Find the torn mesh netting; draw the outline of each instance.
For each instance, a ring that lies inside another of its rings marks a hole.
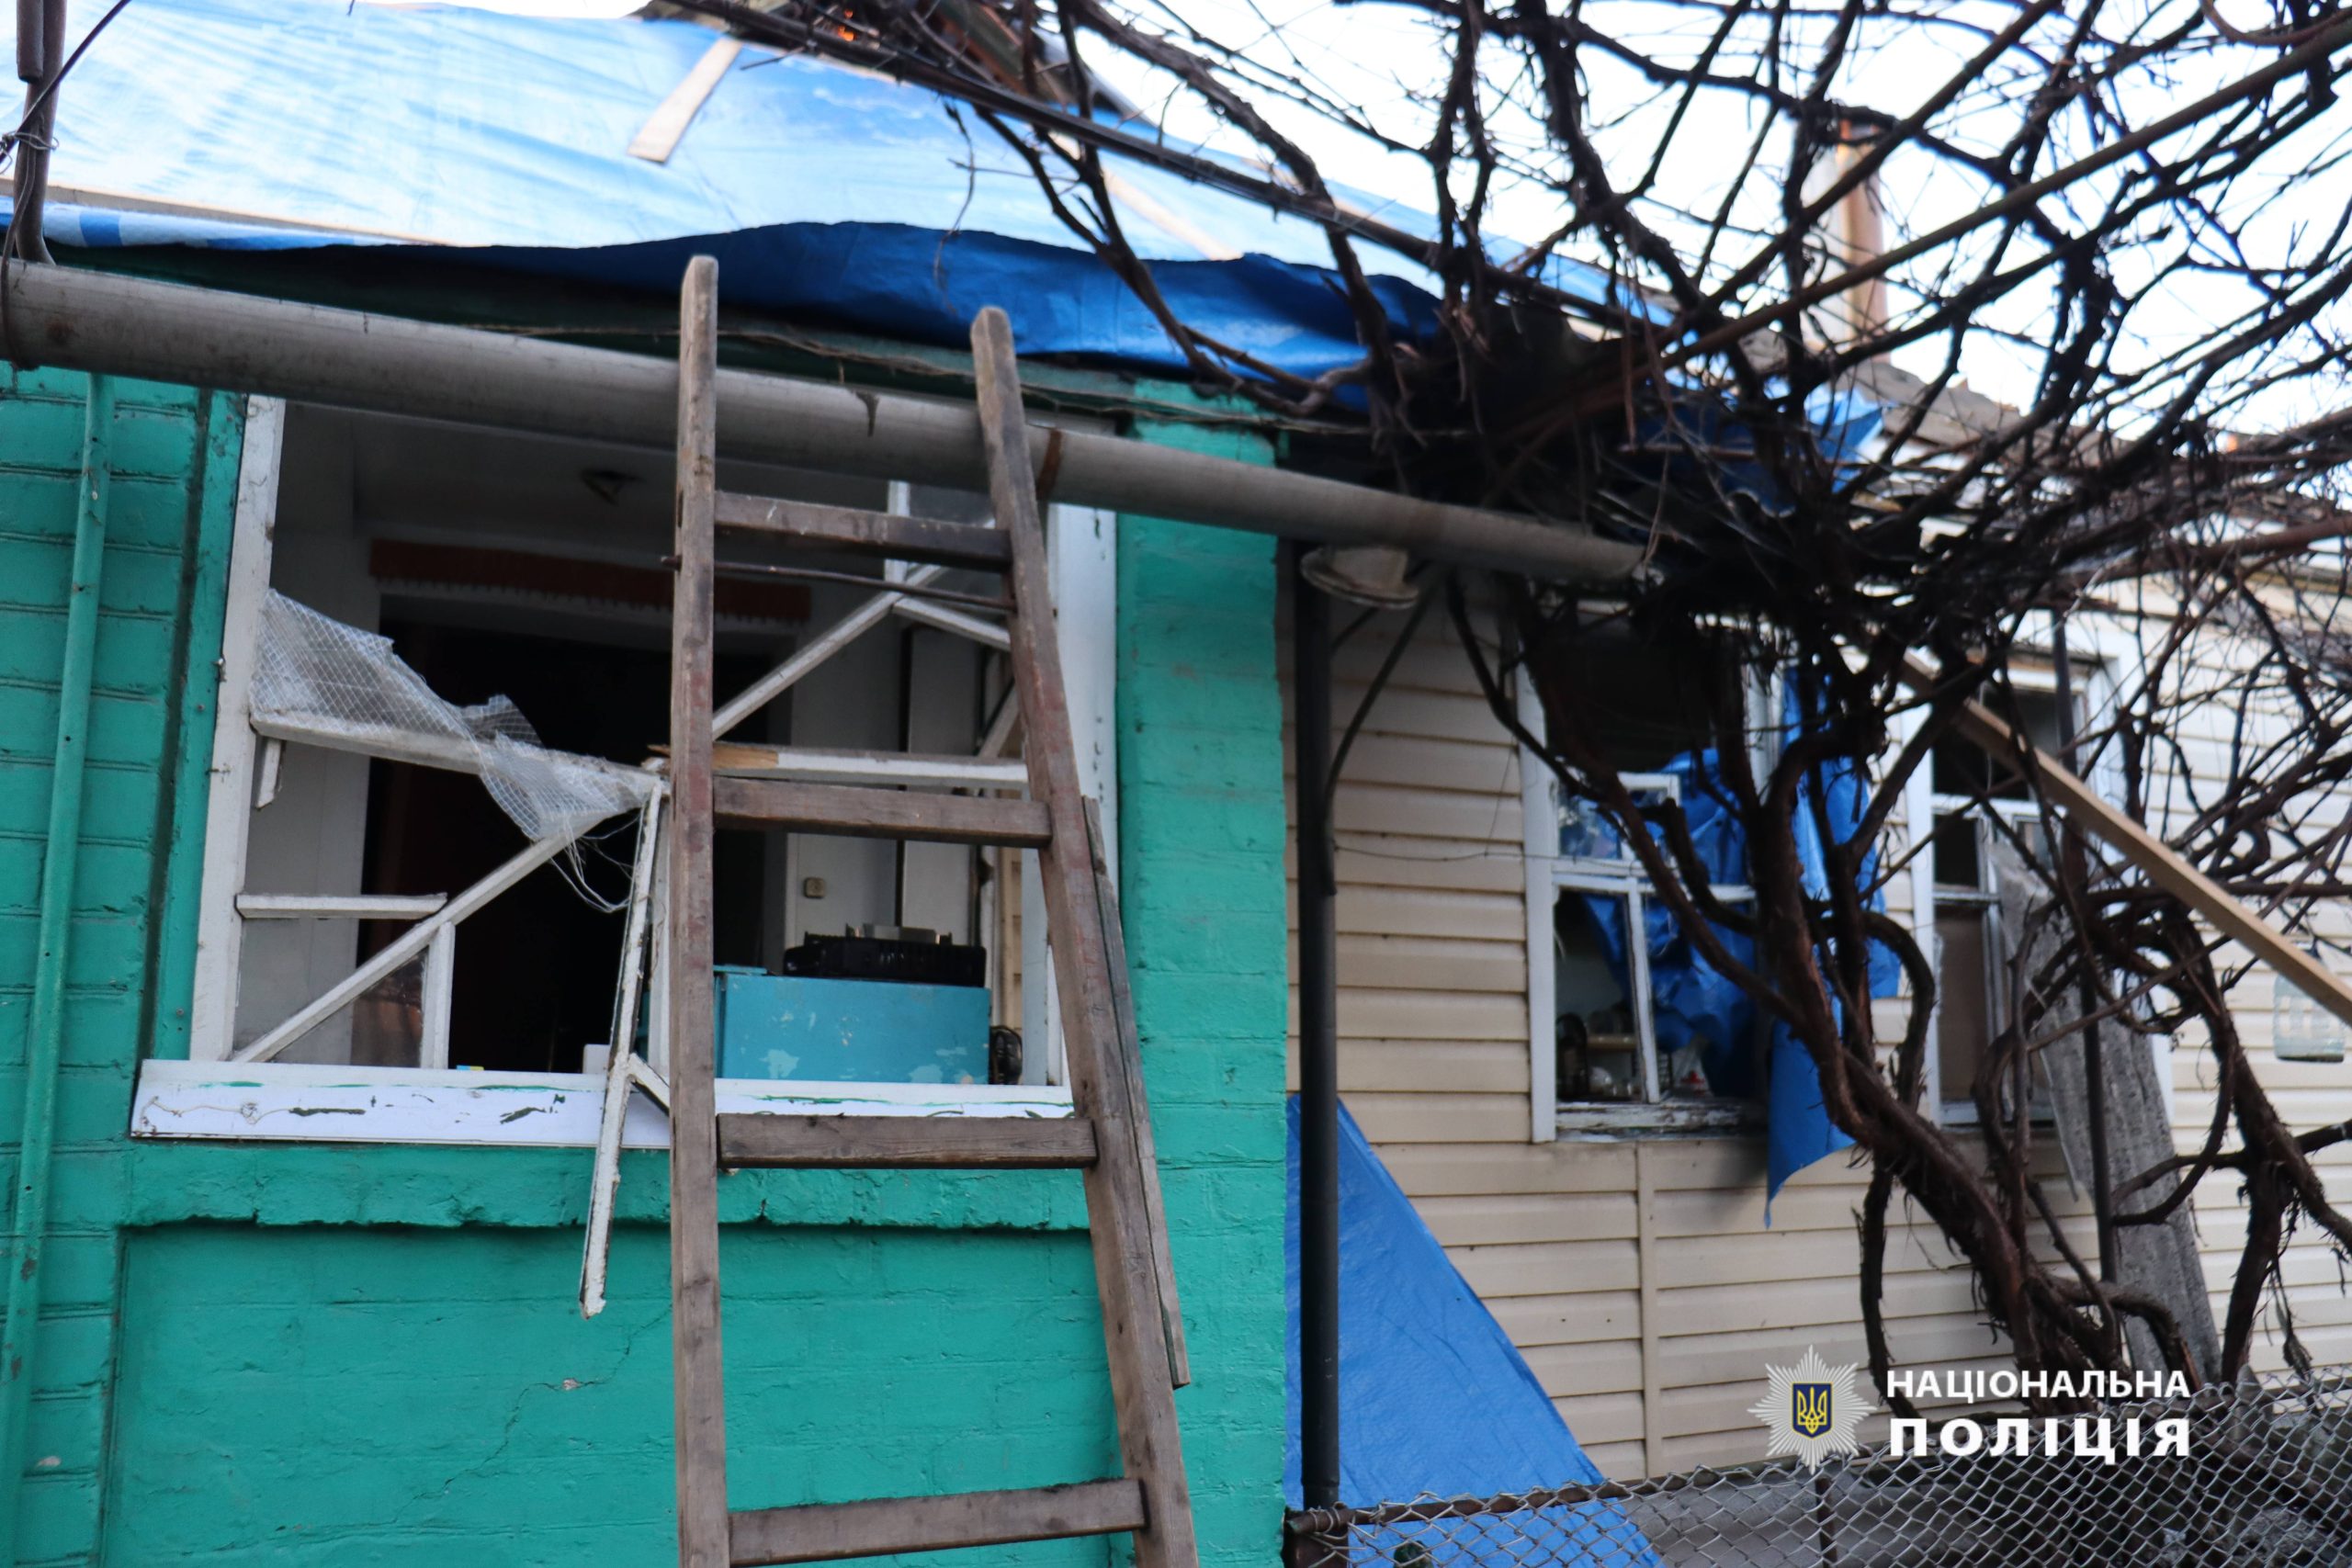
[[[442,698],[393,651],[390,639],[345,625],[272,590],[265,602],[250,705],[254,719],[335,733],[356,749],[406,760],[440,753],[450,764],[478,772],[493,800],[529,839],[575,838],[610,817],[640,807],[655,785],[651,773],[602,760],[548,750],[514,704],[503,695],[463,708]]]

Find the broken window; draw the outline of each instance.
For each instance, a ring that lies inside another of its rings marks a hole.
[[[1930,761],[1933,817],[1930,857],[1939,994],[1933,1029],[1935,1082],[1947,1122],[1967,1122],[1975,1119],[1974,1083],[1989,1041],[2009,1022],[2014,1004],[2011,956],[2018,933],[2006,930],[2001,905],[2004,856],[1996,854],[1996,844],[2005,840],[2037,863],[2047,863],[2043,819],[2014,762],[1956,737],[1937,746]],[[2060,755],[2063,730],[2054,678],[2030,669],[2014,673],[2009,692],[1991,697],[2038,750]]]
[[[1752,1006],[1685,939],[1616,829],[1597,807],[1561,790],[1543,761],[1526,755],[1532,1012],[1534,1016],[1538,1117],[1572,1109],[1718,1107],[1734,1112],[1762,1092],[1764,1045]],[[1711,869],[1717,896],[1734,903],[1746,899],[1744,853],[1712,780],[1713,733],[1704,670],[1601,631],[1586,652],[1597,724],[1637,802],[1679,802]],[[1532,701],[1522,701],[1522,716],[1540,735],[1544,716]],[[1757,725],[1758,744],[1769,741],[1768,726]]]
[[[642,837],[668,732],[669,479],[665,461],[557,442],[297,407],[285,414],[282,473],[239,521],[209,827],[194,1036],[197,1058],[568,1075],[594,1069],[612,1048],[661,1056],[660,856]],[[868,1085],[886,1100],[1059,1082],[1057,1032],[1048,974],[1033,852],[722,830],[714,854],[720,1075],[729,1080]],[[729,549],[754,570],[722,576],[716,603],[721,772],[883,786],[918,783],[993,793],[1024,790],[995,578],[757,547]],[[1055,507],[1048,537],[1082,778],[1114,836],[1109,640],[1112,530],[1099,513]],[[985,497],[771,469],[741,489],[987,526]]]

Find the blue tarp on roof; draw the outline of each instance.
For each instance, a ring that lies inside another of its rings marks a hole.
[[[628,155],[629,142],[718,37],[685,21],[546,20],[451,8],[353,6],[345,0],[140,0],[100,36],[62,92],[51,233],[61,243],[103,247],[163,244],[276,250],[355,244],[477,248],[465,260],[673,290],[689,254],[716,251],[729,300],[819,316],[880,334],[959,345],[979,303],[1005,305],[1023,349],[1172,370],[1182,362],[1150,316],[1054,215],[1025,164],[977,116],[936,94],[816,58],[745,48],[662,164]],[[1125,231],[1184,321],[1233,346],[1308,377],[1362,357],[1320,229],[1146,164],[1110,160]],[[1408,340],[1435,330],[1430,279],[1403,259],[1368,252],[1395,333]],[[1427,220],[1365,197],[1360,209],[1412,230]],[[1600,292],[1599,276],[1561,261],[1555,277]]]
[[[1422,1495],[1483,1496],[1601,1481],[1515,1346],[1464,1280],[1342,1107],[1340,1130],[1341,1496],[1351,1506],[1408,1501]],[[1560,1568],[1654,1568],[1657,1561],[1641,1532],[1613,1506],[1588,1505],[1542,1510],[1539,1521],[1515,1515],[1504,1528],[1521,1539],[1539,1538],[1553,1546]],[[1290,1418],[1284,1457],[1284,1496],[1295,1506],[1300,1500],[1299,1352],[1298,1102],[1291,1100],[1289,1119],[1290,1215],[1286,1234],[1287,1351]],[[1475,1534],[1476,1521],[1458,1521],[1448,1528]],[[1358,1560],[1386,1562],[1389,1552]]]

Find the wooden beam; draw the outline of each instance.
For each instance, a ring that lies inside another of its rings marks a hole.
[[[721,1115],[718,1120],[721,1166],[730,1168],[1080,1168],[1095,1163],[1097,1148],[1094,1124],[1080,1118],[842,1115],[782,1115],[763,1113]]]
[[[781,537],[792,542],[861,556],[1002,571],[1009,565],[1010,555],[1005,535],[983,525],[963,524],[733,492],[721,492],[717,502],[717,523],[722,527]]]
[[[712,727],[714,661],[714,536],[717,263],[697,255],[687,265],[681,299],[674,547],[678,559],[672,625],[670,804],[667,1010],[672,1135],[670,1203],[674,1450],[680,1568],[726,1568],[729,1552],[724,1380],[721,1350],[715,1094]],[[630,1043],[616,1040],[613,1050],[627,1053]]]
[[[1074,1105],[1099,1125],[1127,1123],[1148,1112],[1119,1061],[1118,1030],[1093,860],[1088,843],[1039,508],[1012,329],[1003,310],[991,306],[979,311],[971,333],[982,443],[995,516],[1012,544],[1012,665],[1024,727],[1032,799],[1049,807],[1053,823],[1067,826],[1039,854],[1040,872],[1055,950],[1053,969]],[[1150,1525],[1135,1535],[1136,1568],[1197,1568],[1199,1558],[1148,1229],[1149,1212],[1131,1133],[1105,1138],[1099,1160],[1085,1175],[1087,1206],[1124,1472],[1144,1486]]]
[[[627,148],[628,155],[659,164],[667,163],[691,124],[741,52],[741,41],[729,36],[714,40],[694,66],[649,117]]]
[[[866,1501],[742,1512],[734,1516],[732,1558],[735,1568],[835,1560],[1107,1534],[1141,1529],[1147,1521],[1143,1488],[1129,1478],[1052,1487]]]
[[[2338,1019],[2352,1024],[2352,985],[2336,975],[2262,913],[2233,896],[2063,765],[2036,749],[1992,709],[1972,698],[1961,710],[1955,727],[1961,735],[2006,762],[2022,755],[2049,800],[2082,830],[2109,846],[2165,892],[2170,893]],[[1916,660],[1905,666],[1905,682],[1924,693],[1940,682],[1939,673]]]
[[[896,785],[937,788],[1016,789],[1025,787],[1027,773],[1021,761],[960,755],[932,755],[867,750],[832,750],[726,743],[714,747],[714,770],[728,775],[853,784]]]
[[[1054,838],[1046,807],[1031,800],[922,794],[914,792],[724,776],[714,783],[717,818],[729,827],[771,828],[855,837],[875,837],[933,842],[1043,848]]]
[[[1182,1388],[1190,1384],[1189,1359],[1167,1225],[1153,1131],[1149,1116],[1122,925],[1098,803],[1090,796],[1084,803],[1091,859],[1094,867],[1098,906],[1102,912],[1105,963],[1116,1026],[1116,1067],[1126,1079],[1132,1114],[1123,1122],[1105,1124],[1122,1130],[1130,1139],[1140,1174],[1147,1231],[1157,1283],[1172,1387]]]

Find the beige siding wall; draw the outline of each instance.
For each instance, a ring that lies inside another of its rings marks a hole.
[[[1763,1363],[1815,1347],[1832,1362],[1861,1359],[1855,1221],[1866,1177],[1832,1158],[1793,1180],[1764,1226],[1764,1151],[1760,1136],[1531,1142],[1522,838],[1516,750],[1486,708],[1461,652],[1435,615],[1370,714],[1338,790],[1340,1085],[1349,1107],[1460,1269],[1514,1338],[1589,1454],[1612,1477],[1761,1457],[1763,1433],[1746,1410],[1760,1394]],[[1897,1355],[1917,1365],[1995,1365],[1999,1349],[1971,1302],[1970,1280],[1932,1227],[1903,1223],[1889,1239],[1885,1309]],[[1341,726],[1353,712],[1399,623],[1384,617],[1339,653],[1333,708]]]

